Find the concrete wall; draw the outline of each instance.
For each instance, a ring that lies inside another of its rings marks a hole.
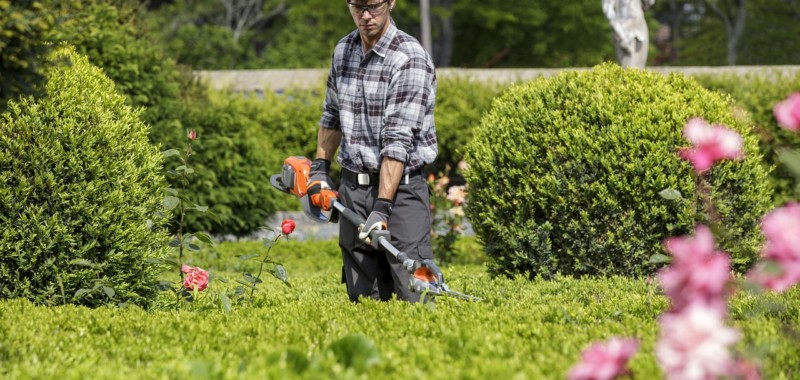
[[[328,69],[272,69],[269,70],[196,71],[197,75],[212,87],[218,89],[230,89],[236,91],[264,91],[268,89],[275,90],[291,88],[318,88],[323,86],[328,73]],[[541,76],[551,76],[566,70],[586,70],[586,68],[540,69],[468,69],[445,68],[436,70],[439,78],[457,76],[466,77],[483,81],[494,81],[503,83],[526,81]],[[753,73],[779,74],[794,75],[800,73],[800,66],[732,66],[710,67],[652,67],[646,69],[665,74],[677,72],[689,75],[708,74],[726,74],[745,75]]]

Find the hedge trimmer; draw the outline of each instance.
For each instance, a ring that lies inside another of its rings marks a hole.
[[[341,215],[359,229],[365,222],[364,218],[338,201],[338,194],[335,190],[327,189],[322,189],[320,193],[311,196],[307,194],[311,161],[305,157],[293,156],[287,158],[284,162],[281,174],[272,175],[270,181],[275,188],[283,192],[294,195],[300,198],[304,213],[315,222],[325,223],[338,221],[338,216]],[[389,230],[372,230],[364,241],[375,249],[382,249],[394,256],[406,269],[410,276],[409,287],[412,292],[422,292],[432,296],[448,296],[470,301],[479,301],[480,298],[453,291],[446,285],[442,271],[429,259],[414,260],[408,257],[406,253],[399,250],[389,242],[391,237]]]

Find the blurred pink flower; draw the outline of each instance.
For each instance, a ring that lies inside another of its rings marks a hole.
[[[743,155],[742,150],[743,142],[742,137],[736,132],[722,125],[710,125],[704,120],[700,118],[692,118],[687,123],[683,132],[685,137],[693,144],[693,148],[684,148],[679,151],[681,158],[690,161],[698,173],[704,172],[711,168],[715,161],[726,159],[740,159]]]
[[[626,367],[627,363],[632,356],[637,352],[639,344],[636,339],[626,339],[614,337],[605,342],[595,343],[582,352],[581,362],[572,367],[568,375],[568,380],[610,380],[629,373],[629,371]]]
[[[450,182],[450,178],[446,176],[441,176],[436,182],[435,187],[441,190],[443,190],[447,188],[447,186]]]
[[[458,206],[463,204],[465,200],[467,195],[465,186],[453,186],[448,189],[447,199],[451,201],[454,205]]]
[[[766,256],[769,258],[790,258],[800,260],[800,203],[796,202],[792,202],[784,206],[776,209],[767,214],[763,219],[761,225],[762,231],[767,240]]]
[[[800,282],[800,203],[793,202],[772,211],[763,218],[761,226],[762,231],[766,238],[766,243],[762,253],[763,261],[751,270],[748,277],[751,281],[767,289],[779,292],[784,291]]]
[[[657,276],[664,293],[671,299],[672,311],[680,311],[693,303],[702,303],[724,315],[726,308],[726,287],[731,279],[730,268],[730,259],[724,252],[716,251],[714,238],[709,228],[704,225],[697,225],[694,237],[675,237],[666,239],[664,243],[665,249],[674,257],[670,265],[660,270]]]
[[[194,141],[197,137],[197,135],[196,130],[192,129],[193,130],[187,130],[187,137],[190,141]]]
[[[188,265],[184,265],[181,267],[181,271],[186,274],[184,279],[183,286],[185,289],[192,290],[196,287],[198,291],[202,291],[206,289],[208,285],[208,272],[198,267],[189,267]]]
[[[735,361],[735,373],[736,379],[743,380],[761,380],[761,376],[760,369],[757,363],[741,358]]]
[[[790,95],[783,101],[776,104],[773,109],[774,115],[780,126],[791,131],[800,132],[800,93],[794,93]]]
[[[721,315],[716,311],[702,304],[692,304],[679,313],[669,313],[662,315],[659,321],[661,328],[658,340],[655,347],[656,358],[666,375],[666,379],[697,380],[713,379],[733,374],[735,370],[735,365],[730,352],[730,347],[738,341],[740,334],[736,329],[725,326]]]

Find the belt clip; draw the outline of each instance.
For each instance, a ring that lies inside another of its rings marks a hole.
[[[370,174],[366,173],[357,173],[357,181],[358,185],[363,186],[369,186],[370,184]]]

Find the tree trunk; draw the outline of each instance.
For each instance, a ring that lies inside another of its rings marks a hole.
[[[437,67],[448,67],[451,62],[454,33],[452,19],[452,14],[453,0],[431,0],[432,18],[433,29],[434,33],[433,38],[434,62]]]
[[[717,1],[711,0],[704,0],[707,6],[722,22],[725,28],[727,40],[727,61],[728,65],[735,65],[737,61],[738,46],[744,31],[746,16],[746,0],[721,0]]]

